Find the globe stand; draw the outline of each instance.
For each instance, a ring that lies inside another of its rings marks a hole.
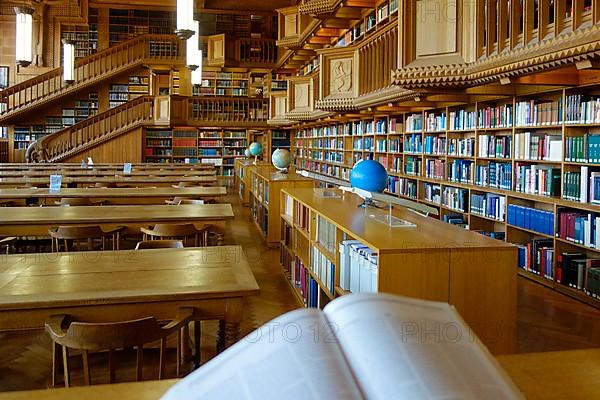
[[[255,155],[254,158],[253,165],[257,165],[258,159],[258,155]]]
[[[366,209],[370,207],[373,208],[381,209],[384,208],[376,203],[376,202],[369,198],[365,199],[364,199],[362,203],[357,206],[357,207]]]

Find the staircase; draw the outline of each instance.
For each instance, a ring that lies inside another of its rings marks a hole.
[[[31,144],[26,152],[26,162],[60,162],[78,153],[105,142],[141,126],[155,124],[154,117],[154,97],[144,96],[133,100],[64,129],[39,139]]]
[[[78,60],[75,65],[74,82],[69,84],[64,82],[62,78],[62,68],[57,68],[8,88],[0,92],[0,103],[7,104],[0,113],[0,124],[7,125],[13,123],[22,115],[87,87],[97,84],[101,81],[146,64],[184,64],[184,50],[180,40],[174,35],[157,35],[148,34],[138,36],[127,41],[100,51],[90,56]]]

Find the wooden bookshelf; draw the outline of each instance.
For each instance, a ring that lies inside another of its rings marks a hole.
[[[303,298],[306,285],[299,281],[298,272],[308,280],[313,279],[318,286],[318,301],[309,300],[309,305],[322,307],[335,297],[349,292],[340,287],[340,256],[339,243],[343,240],[355,239],[361,242],[377,255],[376,291],[447,302],[454,305],[466,321],[494,354],[514,352],[516,333],[516,282],[515,265],[518,252],[514,246],[402,209],[394,209],[394,215],[417,225],[413,227],[392,228],[370,217],[371,213],[384,212],[356,208],[362,202],[358,196],[342,193],[335,189],[325,189],[339,197],[325,197],[322,189],[305,189],[283,189],[281,194],[279,222],[282,234],[281,259],[284,271],[294,290]],[[323,274],[322,263],[334,269]],[[298,270],[298,261],[308,270],[303,273]],[[498,334],[491,335],[488,328],[494,326]],[[325,222],[331,226],[326,229],[320,228]]]
[[[237,188],[241,203],[245,206],[249,206],[250,184],[250,170],[257,167],[268,167],[269,164],[260,160],[255,164],[253,158],[235,158],[234,165],[235,187]]]
[[[171,129],[146,128],[145,132],[143,154],[146,162],[174,163],[184,163],[188,164],[203,163],[214,164],[219,175],[226,176],[234,176],[234,159],[244,157],[244,151],[248,144],[248,132],[244,129],[230,129],[224,130],[217,128],[175,127]]]
[[[560,214],[565,211],[577,212],[584,216],[590,213],[593,224],[600,213],[600,194],[592,193],[589,179],[600,175],[600,157],[594,147],[600,138],[599,120],[594,111],[595,88],[582,88],[551,91],[533,96],[513,97],[403,114],[384,114],[352,119],[342,117],[326,123],[305,124],[293,134],[296,167],[348,181],[350,169],[358,160],[372,158],[383,164],[389,172],[387,193],[437,207],[441,219],[464,218],[464,226],[521,246],[531,245],[531,240],[550,239],[554,253],[547,261],[552,263],[546,275],[538,266],[527,265],[517,270],[520,274],[600,308],[600,298],[585,294],[585,287],[573,288],[558,282],[559,253],[578,252],[585,258],[600,258],[600,244],[572,240],[560,236]],[[508,221],[508,209],[510,205],[547,211],[554,220],[551,231],[541,232],[537,222],[525,224]],[[588,182],[587,199],[581,199],[581,182]],[[485,209],[473,208],[474,201],[480,201],[486,197]],[[588,116],[580,115],[584,106]]]
[[[278,171],[273,167],[269,165],[260,165],[253,168],[248,169],[249,177],[249,203],[252,217],[266,241],[268,246],[279,246],[281,237],[279,218],[280,210],[280,190],[288,188],[310,188],[314,186],[315,181],[297,174],[292,170],[285,174]]]

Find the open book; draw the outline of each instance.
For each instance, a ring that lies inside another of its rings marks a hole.
[[[337,299],[326,306],[323,311],[316,309],[305,309],[289,312],[264,325],[176,384],[163,396],[163,400],[188,399],[390,399],[518,399],[524,398],[487,350],[454,309],[448,304],[382,294],[352,294]]]

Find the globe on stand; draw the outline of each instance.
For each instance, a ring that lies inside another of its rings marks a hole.
[[[292,162],[292,157],[290,152],[286,149],[276,149],[273,153],[271,157],[273,166],[280,172],[287,173],[288,169]]]
[[[257,162],[257,159],[260,154],[262,154],[263,149],[262,144],[261,144],[257,142],[252,142],[249,146],[249,150],[251,155],[255,157],[254,164],[258,163]]]
[[[387,172],[384,166],[375,160],[361,160],[355,164],[350,173],[350,183],[352,187],[354,187],[371,192],[382,193],[387,185],[388,177]],[[369,206],[373,206],[372,202],[367,202],[365,199],[365,203],[361,204],[361,206],[367,205]]]
[[[244,152],[244,154],[246,158],[250,158],[251,154],[249,149],[245,149]]]

